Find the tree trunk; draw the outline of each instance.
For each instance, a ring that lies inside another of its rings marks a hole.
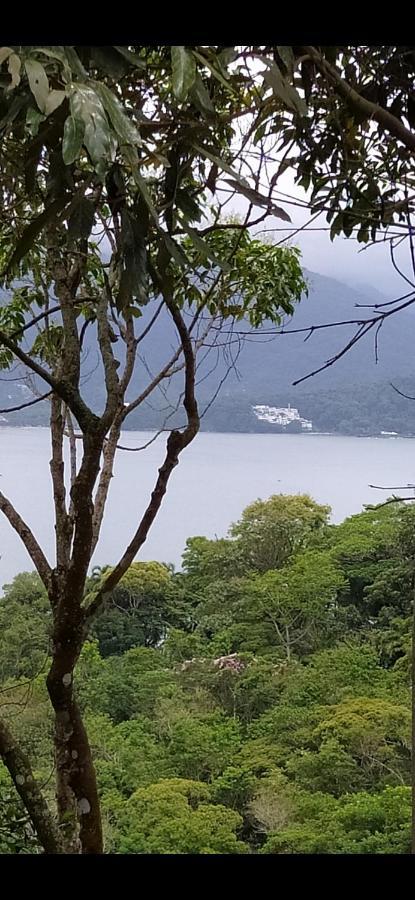
[[[28,758],[14,738],[6,723],[0,719],[0,756],[9,772],[18,793],[31,820],[33,827],[41,845],[47,854],[60,854],[64,852],[62,837],[40,789],[34,777]]]
[[[64,837],[66,853],[99,854],[103,852],[103,843],[101,817],[95,770],[88,738],[79,707],[74,695],[74,670],[81,651],[85,635],[82,609],[76,603],[75,610],[66,597],[61,604],[61,611],[56,611],[52,662],[47,678],[47,687],[55,715],[55,732],[54,736],[57,782],[57,800],[59,819]]]

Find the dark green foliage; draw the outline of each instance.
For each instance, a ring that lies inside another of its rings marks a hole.
[[[414,508],[396,504],[370,509],[335,526],[325,524],[327,511],[306,497],[279,497],[250,505],[224,541],[189,538],[182,571],[176,575],[159,563],[135,563],[112,597],[105,613],[94,625],[95,641],[86,644],[77,667],[76,690],[85,718],[96,765],[108,851],[119,853],[376,853],[409,853],[410,811],[410,624],[414,550],[413,531]],[[34,679],[29,692],[20,675],[34,676],[41,647],[47,652],[47,621],[43,590],[36,576],[24,573],[5,589],[1,715],[10,716],[23,747],[37,759],[37,773],[53,800],[53,763],[49,756],[49,722],[43,674]],[[0,786],[0,851],[15,853],[39,851],[4,772]],[[90,579],[89,592],[100,582],[100,570]],[[24,627],[37,639],[23,644]]]

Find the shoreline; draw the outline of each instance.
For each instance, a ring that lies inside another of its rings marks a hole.
[[[252,435],[302,437],[311,437],[316,436],[350,438],[391,440],[402,439],[415,439],[415,434],[396,433],[392,434],[373,433],[369,434],[356,434],[337,432],[303,431],[300,432],[251,430],[249,431],[225,431],[206,429],[201,429],[199,434],[245,435]],[[0,435],[2,429],[7,430],[25,430],[29,429],[34,430],[43,429],[49,430],[49,425],[10,424],[0,422]],[[152,434],[156,434],[156,429],[147,428],[131,429],[126,428],[123,433]]]

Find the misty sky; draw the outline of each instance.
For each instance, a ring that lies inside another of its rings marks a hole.
[[[388,299],[407,293],[411,288],[395,271],[392,264],[388,245],[379,244],[360,251],[363,246],[352,238],[348,239],[338,236],[331,243],[328,230],[312,230],[302,232],[293,237],[293,242],[302,249],[302,262],[305,268],[336,279],[354,286],[370,286],[378,291]],[[287,211],[291,217],[293,226],[299,227],[312,217],[309,211],[290,204],[281,194],[294,195],[303,201],[307,199],[306,193],[295,184],[291,173],[285,172],[278,181],[278,190],[272,198]],[[396,250],[396,260],[407,277],[411,277],[410,259],[406,243]],[[284,221],[269,217],[263,227],[282,229],[274,233],[274,240],[279,241],[288,233],[284,229]],[[324,213],[310,225],[311,229],[326,229],[327,225]],[[235,198],[231,206],[235,211],[246,212],[246,202],[241,198]]]

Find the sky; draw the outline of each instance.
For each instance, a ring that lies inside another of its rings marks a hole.
[[[293,243],[300,247],[302,254],[302,263],[305,268],[353,286],[365,287],[370,286],[389,300],[407,293],[410,287],[395,271],[392,264],[388,245],[383,243],[361,249],[366,245],[359,244],[355,239],[338,236],[331,242],[324,213],[310,225],[310,229],[325,229],[303,231],[293,237]],[[288,212],[292,220],[292,225],[299,227],[311,218],[310,211],[290,204],[281,194],[286,194],[294,196],[303,201],[308,199],[306,193],[294,183],[294,176],[287,170],[278,181],[278,188],[280,192],[273,195],[273,199]],[[395,258],[406,275],[411,278],[410,261],[407,247],[397,248]],[[276,241],[281,240],[286,234],[282,220],[271,217],[264,224],[267,229],[279,229],[273,233]],[[235,199],[232,204],[233,209],[241,213],[246,211],[246,201],[242,198]]]

